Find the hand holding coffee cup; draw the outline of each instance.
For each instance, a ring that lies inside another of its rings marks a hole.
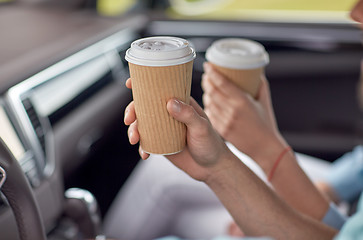
[[[196,56],[195,52],[186,40],[174,37],[151,37],[137,40],[132,43],[130,48],[127,50],[125,58],[129,63],[130,75],[132,82],[132,90],[140,137],[140,144],[142,149],[147,153],[161,154],[165,155],[180,152],[185,147],[186,141],[186,128],[184,124],[177,121],[168,114],[166,106],[167,102],[172,98],[176,98],[186,103],[189,103],[191,88],[193,61]]]
[[[264,74],[264,68],[269,62],[269,56],[262,45],[254,41],[238,38],[227,38],[225,39],[217,40],[206,50],[206,58],[214,67],[217,71],[233,82],[243,90],[249,93],[254,97],[256,97],[261,81],[261,79]]]

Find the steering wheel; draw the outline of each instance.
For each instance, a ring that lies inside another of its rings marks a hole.
[[[2,140],[0,138],[0,187],[8,202],[14,214],[19,234],[20,240],[46,240],[43,224],[40,213],[33,194],[32,189],[16,159],[12,156]]]

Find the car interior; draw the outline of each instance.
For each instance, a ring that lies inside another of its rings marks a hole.
[[[200,18],[169,14],[171,1],[136,1],[136,5],[122,14],[108,16],[97,11],[97,1],[20,0],[0,2],[0,141],[0,238],[5,240],[28,239],[61,239],[68,240],[93,238],[102,233],[102,221],[115,197],[140,159],[137,146],[130,145],[127,136],[127,127],[123,122],[124,109],[132,99],[131,91],[124,86],[129,74],[125,53],[135,39],[151,36],[174,36],[186,39],[191,43],[197,54],[193,68],[192,95],[202,106],[202,90],[200,85],[206,49],[216,40],[223,38],[248,38],[262,43],[270,56],[270,62],[265,71],[270,84],[272,100],[279,129],[295,151],[320,158],[331,162],[363,141],[362,114],[356,92],[360,73],[361,55],[361,34],[359,28],[351,21],[285,20]]]

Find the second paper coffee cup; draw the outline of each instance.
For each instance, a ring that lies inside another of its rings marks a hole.
[[[176,98],[184,102],[189,103],[191,88],[193,61],[196,56],[195,51],[190,46],[187,40],[175,37],[150,37],[137,40],[132,43],[130,48],[127,50],[125,58],[129,62],[130,75],[132,82],[132,91],[140,136],[140,143],[143,150],[148,153],[161,154],[165,155],[180,152],[185,147],[186,141],[186,126],[169,115],[166,105],[168,100],[172,98]]]
[[[238,86],[245,91],[249,93],[254,97],[256,97],[260,85],[261,79],[264,74],[264,68],[269,62],[269,57],[263,45],[257,42],[251,40],[239,38],[227,38],[225,39],[217,40],[206,50],[206,60],[212,63],[217,70],[219,72],[235,83]]]

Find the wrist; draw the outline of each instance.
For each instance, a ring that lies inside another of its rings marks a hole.
[[[275,164],[279,157],[285,157],[283,156],[279,156],[290,146],[282,139],[277,141],[272,141],[268,144],[265,145],[265,147],[262,147],[260,153],[254,158],[253,158],[255,162],[259,165],[266,175],[269,175],[271,170],[273,169]]]
[[[227,150],[227,151],[224,155],[220,157],[219,163],[211,168],[208,177],[204,181],[207,185],[211,187],[216,184],[219,183],[226,181],[226,177],[230,176],[231,169],[235,168],[235,163],[240,161],[231,151]]]

